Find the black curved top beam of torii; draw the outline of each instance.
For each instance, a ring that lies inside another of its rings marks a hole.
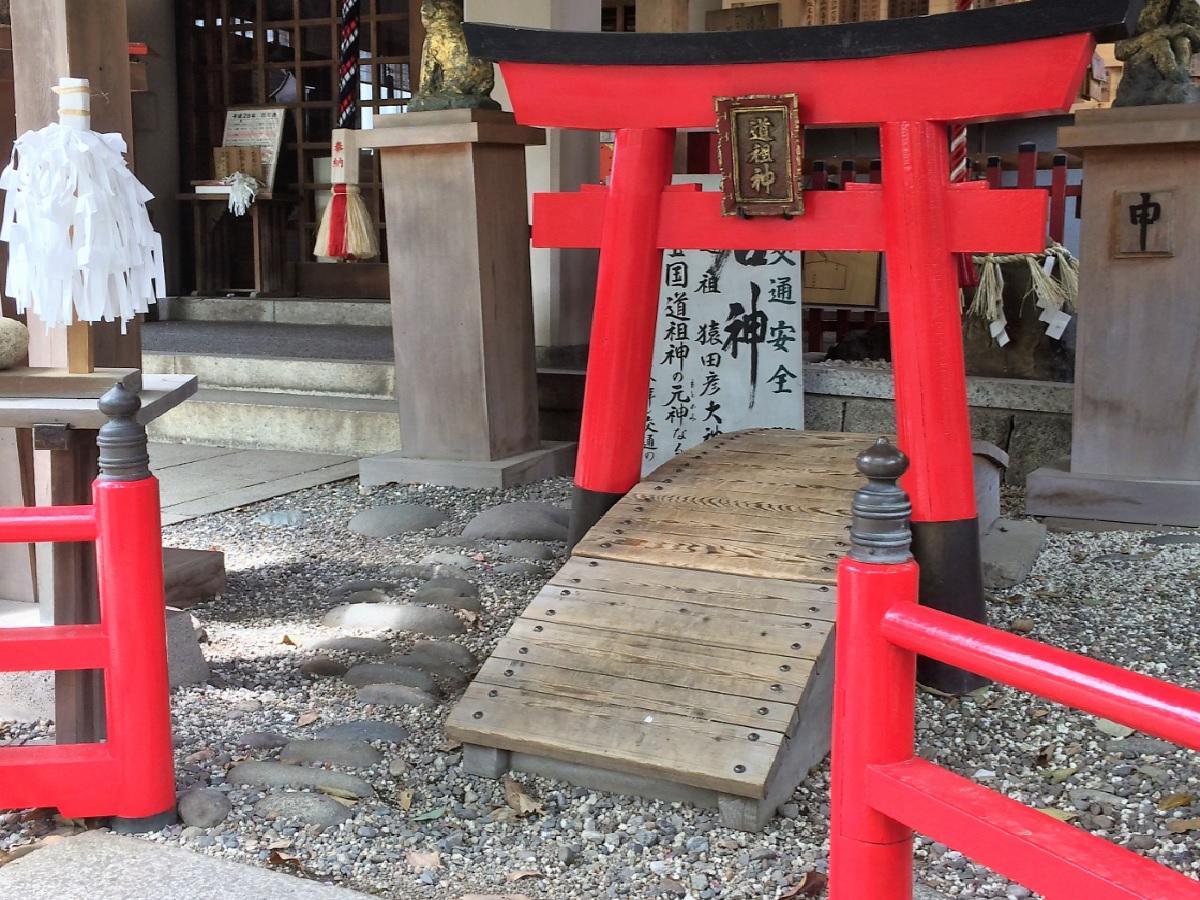
[[[1019,4],[956,13],[837,25],[704,33],[627,33],[571,32],[471,23],[463,24],[471,54],[490,60],[565,65],[682,66],[861,59],[1020,42],[1072,34],[1091,33],[1100,41],[1115,41],[1130,35],[1145,0],[1032,0]]]

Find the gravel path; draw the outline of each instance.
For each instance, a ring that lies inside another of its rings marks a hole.
[[[521,776],[526,816],[515,813],[502,785],[462,774],[459,749],[446,743],[440,728],[461,681],[453,664],[434,670],[433,688],[443,696],[427,705],[389,707],[372,703],[340,674],[354,664],[411,661],[421,635],[325,626],[322,618],[344,603],[407,601],[436,573],[416,565],[435,552],[441,572],[475,584],[478,598],[457,582],[434,584],[463,630],[446,637],[482,660],[565,556],[561,543],[506,548],[495,540],[455,541],[478,511],[515,500],[567,505],[570,485],[563,479],[505,492],[408,486],[361,496],[352,482],[331,485],[170,527],[171,545],[225,550],[231,584],[227,595],[194,611],[206,634],[213,683],[177,691],[173,699],[180,789],[190,790],[189,819],[226,818],[212,827],[181,824],[146,839],[339,883],[383,897],[459,898],[467,894],[522,894],[539,898],[624,897],[751,898],[789,896],[808,874],[827,868],[828,765],[819,768],[764,834],[748,835],[720,829],[714,811],[602,794]],[[1200,769],[1194,755],[1000,687],[957,701],[921,694],[917,734],[924,756],[1194,876],[1200,875],[1195,836],[1200,829]],[[1200,536],[1176,544],[1147,532],[1053,535],[1029,582],[994,597],[990,613],[996,625],[1198,688]],[[285,740],[317,738],[283,751],[290,760],[339,755],[342,788],[317,795],[226,784],[226,775],[236,763],[276,760]],[[946,896],[1028,898],[1029,893],[939,845],[920,840],[917,878]],[[366,508],[405,503],[440,509],[447,520],[423,532],[369,538],[346,529],[351,516]],[[0,856],[64,825],[52,819],[0,814]],[[362,721],[403,726],[366,747],[326,728]],[[42,737],[49,725],[0,728],[0,745]],[[350,649],[315,649],[320,642],[345,635],[378,639]],[[391,685],[419,695],[425,688]]]

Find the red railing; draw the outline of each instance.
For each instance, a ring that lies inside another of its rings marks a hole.
[[[167,672],[160,513],[158,483],[146,468],[146,433],[134,420],[141,401],[118,386],[99,402],[110,421],[100,429],[100,476],[94,485],[92,506],[0,509],[0,543],[59,542],[94,542],[100,621],[95,624],[0,629],[0,671],[103,670],[106,736],[102,743],[0,747],[0,808],[56,807],[68,818],[115,816],[130,825],[174,815],[175,793]]]
[[[907,498],[896,482],[908,465],[901,453],[883,442],[860,457],[860,469],[871,481],[854,500],[853,550],[839,567],[832,789],[830,900],[909,900],[912,896],[912,838],[914,830],[935,839],[1052,900],[1169,900],[1200,897],[1198,882],[921,759],[914,754],[915,674],[918,653],[1194,749],[1200,749],[1200,693],[918,605],[918,569],[908,554]]]

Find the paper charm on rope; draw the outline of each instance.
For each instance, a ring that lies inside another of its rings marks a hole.
[[[123,156],[127,148],[121,134],[98,134],[90,131],[90,91],[87,79],[62,78],[54,90],[59,96],[59,122],[18,137],[10,163],[0,176],[0,186],[6,193],[0,239],[10,244],[5,293],[16,300],[18,311],[34,313],[48,329],[80,322],[119,321],[124,325],[165,295],[161,237],[152,228],[145,205],[153,196],[131,173]]]
[[[237,171],[225,177],[221,182],[230,188],[229,194],[228,209],[232,214],[238,217],[244,216],[254,202],[261,187],[261,183],[252,175]]]
[[[1042,254],[1021,254],[976,256],[975,261],[980,269],[980,278],[968,314],[988,321],[991,336],[1001,348],[1009,343],[1004,305],[1005,280],[1002,269],[1003,264],[1025,263],[1029,272],[1030,286],[1024,298],[1034,297],[1041,313],[1038,319],[1047,325],[1046,335],[1055,340],[1060,340],[1071,320],[1078,299],[1079,283],[1079,263],[1065,246],[1052,240]]]

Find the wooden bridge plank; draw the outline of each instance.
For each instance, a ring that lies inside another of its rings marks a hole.
[[[745,535],[748,540],[761,535],[784,538],[796,542],[816,539],[834,541],[841,552],[848,550],[848,528],[833,516],[812,520],[788,517],[787,523],[774,525],[781,516],[753,505],[729,503],[722,507],[653,495],[645,495],[618,509],[613,516],[607,517],[604,524],[609,525],[615,523],[621,526],[651,527],[659,523],[676,523],[723,528],[729,533]]]
[[[788,548],[804,547],[806,553],[815,558],[825,557],[836,561],[849,550],[848,542],[827,534],[810,534],[799,537],[794,534],[778,534],[762,529],[743,527],[738,520],[728,517],[724,521],[712,522],[683,521],[682,517],[649,520],[640,518],[627,520],[606,518],[589,532],[589,538],[603,542],[607,541],[651,539],[667,535],[682,538],[697,538],[706,542],[720,542],[731,536],[744,543],[769,548],[777,547]]]
[[[591,765],[603,764],[619,771],[665,778],[675,782],[745,797],[762,798],[781,745],[778,734],[622,706],[577,701],[540,693],[473,683],[452,711],[446,723],[446,735],[454,740]]]
[[[672,638],[694,644],[814,659],[818,656],[832,627],[830,622],[815,620],[805,622],[780,616],[774,617],[717,608],[678,606],[669,602],[610,594],[592,594],[585,598],[576,595],[564,596],[554,587],[543,590],[529,605],[522,618],[533,621],[561,623],[655,637]]]
[[[751,701],[754,720],[759,721],[770,716],[776,707],[783,707],[790,715],[806,684],[814,662],[798,658],[780,665],[791,665],[790,673],[768,673],[771,677],[788,678],[792,681],[771,681],[770,677],[756,677],[714,669],[731,666],[696,668],[687,661],[683,665],[674,657],[646,658],[651,655],[617,638],[604,649],[584,648],[566,632],[583,630],[566,626],[553,633],[544,632],[530,635],[527,622],[524,630],[516,628],[498,644],[492,658],[517,659],[538,665],[651,682],[680,689],[701,690]],[[771,684],[779,684],[782,689],[773,692]],[[702,664],[703,654],[696,654]],[[693,653],[701,648],[693,646]]]
[[[619,706],[626,705],[643,710],[750,728],[758,732],[772,731],[784,736],[792,722],[793,706],[771,702],[765,715],[759,715],[760,701],[696,688],[684,688],[649,680],[644,669],[630,669],[627,676],[576,670],[568,659],[563,666],[538,664],[528,655],[514,654],[515,659],[496,653],[483,665],[475,681],[484,684],[569,698],[580,702]]]
[[[603,593],[620,594],[783,615],[832,620],[836,615],[835,590],[827,585],[711,573],[691,572],[687,570],[614,561],[571,559],[550,582],[561,589],[574,587]]]
[[[508,636],[522,643],[537,642],[548,647],[567,652],[610,654],[614,662],[630,666],[667,665],[684,673],[682,677],[690,677],[689,673],[714,677],[714,686],[718,679],[741,679],[753,682],[745,695],[790,702],[797,700],[807,682],[806,665],[816,657],[803,657],[798,651],[787,655],[763,653],[699,644],[672,637],[667,638],[602,629],[550,623],[530,618],[520,618],[515,623]]]
[[[653,507],[678,507],[680,515],[691,516],[694,512],[705,511],[716,514],[728,512],[770,520],[791,519],[794,523],[788,527],[799,527],[802,522],[816,528],[849,531],[849,521],[851,496],[838,492],[832,499],[790,498],[775,492],[752,493],[711,491],[707,492],[673,486],[664,486],[662,490],[636,488],[617,505],[618,515],[627,516],[626,510],[637,513],[649,511]]]

